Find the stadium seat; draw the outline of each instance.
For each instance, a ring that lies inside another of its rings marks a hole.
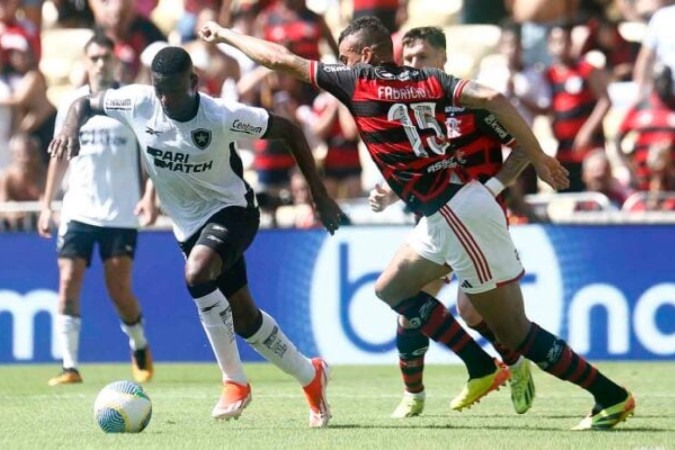
[[[43,30],[41,34],[42,50],[42,58],[39,66],[46,78],[49,86],[64,85],[71,85],[71,73],[74,67],[82,58],[84,45],[93,33],[91,29],[75,29],[55,28],[53,29]]]
[[[446,65],[446,71],[458,77],[474,77],[483,57],[495,53],[501,36],[501,30],[498,26],[492,25],[454,25],[443,28],[446,35],[448,55],[448,62]]]
[[[410,0],[408,7],[408,19],[402,28],[405,30],[421,26],[437,26],[444,27],[458,23],[463,1],[461,0],[446,0],[442,1],[434,0]]]

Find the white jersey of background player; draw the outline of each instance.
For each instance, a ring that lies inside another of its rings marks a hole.
[[[141,180],[136,137],[129,127],[117,120],[104,116],[94,116],[83,125],[80,132],[80,154],[70,161],[67,179],[67,189],[64,196],[61,217],[62,228],[71,220],[103,227],[136,228],[140,225],[134,210],[141,196]],[[83,86],[77,90],[59,107],[55,127],[55,134],[60,131],[68,109],[75,100],[91,93],[89,86]]]

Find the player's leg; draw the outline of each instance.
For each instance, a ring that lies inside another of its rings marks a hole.
[[[154,367],[150,350],[145,334],[144,326],[140,304],[132,289],[132,270],[137,242],[138,231],[134,229],[102,228],[99,235],[99,249],[101,258],[104,264],[104,272],[106,285],[108,293],[114,304],[121,322],[121,329],[129,338],[129,344],[131,352],[132,376],[136,382],[148,382],[154,374]]]
[[[200,231],[187,241],[180,244],[184,253],[188,255],[186,263],[185,274],[188,288],[197,306],[202,325],[210,342],[222,373],[223,391],[219,400],[212,412],[213,417],[223,419],[238,418],[242,411],[251,402],[251,390],[243,370],[236,343],[231,304],[218,286],[218,280],[222,273],[230,268],[240,259],[243,252],[253,239],[257,231],[260,217],[257,209],[250,208],[228,207],[213,215]]]
[[[327,364],[320,358],[310,359],[300,352],[294,344],[286,335],[273,317],[258,308],[253,299],[247,284],[237,289],[232,289],[232,281],[242,277],[236,274],[237,270],[243,271],[243,277],[245,281],[245,265],[243,256],[241,262],[229,271],[224,273],[219,282],[220,290],[225,292],[232,306],[235,329],[238,335],[245,339],[256,351],[269,361],[296,379],[302,387],[310,407],[309,421],[310,427],[323,427],[327,425],[331,416],[325,392],[329,374]]]
[[[543,329],[526,318],[519,283],[513,282],[499,287],[491,291],[478,294],[470,294],[471,301],[484,318],[499,340],[512,349],[516,349],[526,357],[534,362],[543,370],[558,378],[575,384],[590,392],[594,397],[596,404],[590,416],[579,424],[582,429],[597,428],[610,428],[626,418],[634,410],[634,399],[628,391],[606,377],[583,357],[570,348],[565,341]]]
[[[399,315],[397,319],[397,329],[396,342],[399,358],[399,366],[404,386],[403,398],[392,414],[392,418],[404,418],[416,416],[423,412],[425,401],[425,394],[423,381],[424,363],[424,358],[429,346],[429,338],[413,327],[404,316]],[[433,296],[437,295],[445,284],[444,279],[439,279],[431,282],[422,289]]]
[[[188,289],[197,307],[201,323],[207,336],[221,371],[223,387],[221,397],[211,413],[214,418],[223,419],[238,418],[242,412],[251,400],[251,390],[241,362],[235,337],[231,306],[228,300],[218,288],[217,278],[221,270],[222,264],[219,254],[210,247],[200,244],[194,246],[190,251],[186,266],[185,273]]]
[[[518,414],[522,414],[529,410],[536,394],[535,387],[530,368],[530,362],[517,352],[508,348],[499,342],[494,334],[487,324],[473,306],[466,293],[460,290],[458,293],[457,304],[460,315],[467,325],[476,331],[489,342],[490,342],[500,356],[503,362],[508,365],[511,375],[509,382],[511,393],[511,399],[514,409]]]
[[[425,253],[422,245],[417,245],[428,236],[438,236],[436,232],[428,229],[430,224],[423,218],[413,232],[409,241],[415,243],[416,249],[407,243],[400,248],[376,283],[376,292],[378,296],[400,314],[406,317],[411,324],[425,335],[456,353],[466,364],[469,374],[469,380],[462,391],[453,401],[451,407],[458,410],[471,405],[488,393],[496,389],[508,379],[508,368],[499,365],[477,344],[438,300],[421,289],[427,284],[443,276],[448,272],[448,268],[440,259],[435,262],[420,255],[424,254],[431,258],[440,253],[437,248]],[[429,241],[429,247],[433,246],[433,242]]]
[[[63,223],[60,228],[57,242],[59,277],[58,312],[55,323],[56,331],[63,360],[63,370],[59,375],[49,380],[48,385],[53,386],[81,382],[82,380],[78,370],[78,352],[81,323],[80,308],[80,297],[83,278],[90,261],[94,243],[93,234],[89,233],[86,225],[71,221]]]
[[[582,357],[574,352],[565,342],[528,320],[525,314],[521,290],[517,280],[523,272],[502,212],[487,189],[478,183],[472,183],[463,188],[464,194],[458,203],[454,198],[441,211],[450,226],[473,259],[472,264],[473,270],[461,265],[460,260],[455,268],[461,287],[468,295],[476,309],[502,344],[536,363],[544,370],[559,378],[577,384],[592,393],[597,405],[593,412],[593,424],[596,428],[613,426],[634,409],[634,401],[627,391],[605,377]],[[607,417],[607,410],[612,417]]]

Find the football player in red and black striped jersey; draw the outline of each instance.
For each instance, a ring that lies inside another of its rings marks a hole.
[[[515,146],[515,141],[488,111],[454,107],[449,113],[446,122],[451,145],[456,148],[457,158],[471,176],[484,184],[494,177],[491,190],[502,207],[505,208],[504,199],[495,184],[510,185],[528,163],[522,151],[512,151],[502,171],[502,145]],[[404,316],[399,315],[396,341],[399,354],[399,363],[405,388],[403,398],[393,413],[393,418],[404,418],[419,415],[424,408],[425,394],[423,381],[424,357],[429,345],[429,338],[413,328]],[[492,343],[511,373],[510,383],[512,403],[517,413],[524,414],[531,406],[536,393],[528,362],[519,353],[508,349],[497,342],[494,334],[471,304],[467,296],[462,290],[458,290],[457,307],[465,323],[478,332]],[[419,27],[407,31],[402,39],[404,65],[416,68],[431,67],[442,69],[447,61],[445,33],[438,27]],[[393,192],[385,187],[377,186],[371,193],[369,200],[373,211],[380,211],[398,199]],[[424,287],[424,291],[436,297],[444,284],[444,280],[437,280]]]
[[[393,45],[388,30],[374,16],[354,20],[340,35],[338,43],[342,65],[331,65],[303,59],[277,44],[242,35],[213,23],[206,24],[199,32],[204,41],[216,43],[221,42],[235,46],[261,65],[284,72],[329,91],[350,109],[369,152],[388,184],[412,211],[424,216],[376,282],[376,295],[427,336],[453,350],[467,364],[469,379],[461,392],[451,403],[451,409],[461,410],[471,405],[506,381],[509,375],[506,367],[493,361],[467,334],[436,298],[421,290],[426,284],[445,275],[449,265],[454,271],[462,289],[505,347],[518,351],[555,377],[575,383],[593,394],[596,406],[575,429],[610,429],[634,412],[635,400],[628,391],[607,378],[560,339],[529,320],[525,314],[519,280],[523,273],[503,212],[488,189],[479,182],[471,179],[455,158],[457,154],[449,142],[445,108],[463,107],[488,110],[517,140],[541,179],[558,190],[569,186],[568,172],[554,159],[544,153],[532,131],[505,96],[470,80],[460,80],[437,69],[404,67],[394,64]]]

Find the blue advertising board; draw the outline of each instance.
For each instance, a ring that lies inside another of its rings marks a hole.
[[[511,228],[513,237],[527,272],[522,284],[528,315],[539,324],[565,338],[576,350],[592,359],[621,360],[666,360],[675,358],[675,276],[671,260],[675,246],[675,228],[671,226],[568,226],[530,225]],[[308,355],[321,354],[334,364],[395,363],[395,314],[375,297],[373,289],[376,278],[409,231],[408,227],[345,227],[331,237],[321,230],[261,230],[246,256],[251,291],[259,306],[275,317],[288,336]],[[54,242],[29,234],[0,234],[0,363],[56,362],[60,357],[52,325],[56,312],[58,275]],[[214,361],[213,356],[183,279],[183,258],[170,231],[141,232],[134,271],[134,290],[142,304],[148,337],[157,361]],[[106,293],[101,263],[96,258],[86,274],[81,299],[82,324],[80,350],[81,362],[127,361],[129,356],[126,337],[122,333],[112,305]],[[436,346],[428,353],[428,363],[458,362],[455,356]],[[454,309],[457,287],[454,281],[441,292],[441,301]],[[260,357],[242,340],[239,349],[245,361],[260,361]]]

